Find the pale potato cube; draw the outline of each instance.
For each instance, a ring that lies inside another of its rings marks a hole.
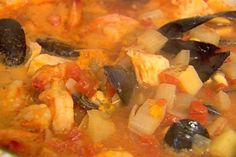
[[[231,104],[231,100],[228,94],[222,91],[219,91],[216,96],[216,102],[217,100],[216,105],[220,108],[218,109],[225,110],[226,110],[230,108]]]
[[[198,75],[193,66],[190,65],[186,68],[187,69],[183,71],[179,74],[178,79],[180,82],[183,89],[188,93],[194,95],[199,91],[203,84]]]
[[[173,60],[172,58],[171,64],[174,65],[188,65],[190,60],[190,51],[188,50],[183,50],[179,52],[174,58]]]
[[[108,151],[99,153],[99,154],[94,157],[132,157],[134,156],[129,153],[125,151],[114,151],[110,150]]]
[[[215,157],[235,157],[236,155],[236,132],[232,130],[228,130],[226,131],[214,139],[213,140],[210,146],[209,151],[210,149],[210,154]]]
[[[212,77],[214,81],[218,84],[222,84],[226,86],[228,86],[228,82],[226,78],[224,73],[220,71],[217,71]]]
[[[229,63],[224,63],[221,67],[222,70],[226,75],[228,77],[231,79],[236,79],[236,69],[235,71],[236,67],[236,62],[227,62]]]

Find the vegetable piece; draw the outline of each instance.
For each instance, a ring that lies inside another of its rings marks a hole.
[[[207,150],[211,142],[211,140],[210,139],[198,134],[197,134],[193,136],[193,140],[192,147],[194,154],[199,155],[200,155],[204,154]]]
[[[19,157],[15,154],[13,154],[13,153],[8,151],[4,149],[0,149],[0,156],[3,157]]]
[[[186,117],[188,116],[188,113],[189,107],[191,103],[191,102],[196,101],[198,100],[192,95],[187,93],[179,93],[177,94],[176,95],[176,96],[174,104],[174,108],[172,109],[173,111],[178,113]]]
[[[90,101],[85,95],[77,93],[78,94],[73,94],[73,99],[76,103],[76,104],[80,105],[83,109],[87,110],[98,109],[99,107],[98,105]]]
[[[209,138],[209,135],[207,131],[201,124],[196,121],[188,119],[184,119],[172,124],[170,128],[168,130],[166,134],[164,139],[167,144],[172,147],[176,150],[186,149],[190,149],[192,148],[193,138],[194,135],[198,134],[203,136]]]
[[[178,39],[169,39],[165,45],[162,49],[162,51],[169,53],[167,54],[171,54],[175,55],[181,51],[182,50],[189,50],[190,52],[190,61],[192,60],[199,59],[203,59],[208,57],[212,55],[215,51],[219,49],[217,46],[213,45],[213,44],[196,41],[191,40],[185,41]]]
[[[147,30],[142,34],[139,36],[137,40],[137,44],[145,48],[146,51],[147,49],[147,52],[154,53],[158,51],[164,46],[168,39],[164,36],[158,32],[154,30],[148,29],[150,30]]]
[[[213,106],[205,103],[203,104],[206,108],[207,106],[208,113],[212,115],[221,116],[221,114],[216,107]]]
[[[194,101],[190,104],[189,109],[189,118],[197,121],[201,123],[202,124],[206,124],[208,119],[208,110],[206,106],[205,106],[200,102],[198,101]]]
[[[228,123],[226,119],[222,117],[220,117],[216,119],[209,125],[207,127],[210,137],[213,137],[218,136],[223,132],[226,127]]]
[[[116,130],[115,127],[114,123],[104,115],[105,114],[97,110],[90,110],[86,113],[88,113],[88,122],[86,131],[91,138],[94,142],[98,142],[104,140],[106,138],[107,138],[112,135],[115,131]]]
[[[71,61],[60,57],[48,55],[49,54],[41,54],[37,56],[30,62],[30,63],[27,73],[27,74],[32,75],[39,69],[43,66],[46,65],[56,65],[62,63],[70,62]]]
[[[172,58],[171,64],[174,65],[188,65],[190,60],[190,51],[188,50],[181,50],[174,58],[173,60]]]
[[[226,77],[225,79],[225,74],[223,72],[219,71],[215,72],[215,73],[212,77],[215,82],[219,85],[220,84],[224,85],[226,88],[228,85],[228,83]]]
[[[128,128],[133,132],[139,135],[150,135],[154,133],[156,129],[160,124],[163,119],[164,119],[166,111],[167,103],[166,105],[166,100],[162,99],[156,100],[148,99],[144,104],[139,107],[136,105],[133,107],[130,113],[128,125]]]
[[[135,87],[137,84],[136,78],[134,72],[131,70],[127,70],[119,66],[105,66],[104,69],[104,71],[108,79],[112,86],[116,91],[120,97],[123,103],[126,105],[128,104],[133,93],[133,91]]]
[[[203,82],[207,81],[212,75],[212,74],[219,69],[225,60],[230,54],[230,52],[222,52],[220,53],[216,53],[208,58],[202,59],[198,59],[190,61],[190,65],[194,66],[194,67],[198,74],[200,78]]]
[[[168,68],[169,68],[169,62],[167,59],[160,55],[146,54],[144,54],[139,52],[129,51],[128,54],[131,58],[135,71],[136,77],[139,83],[140,84],[144,86],[147,85],[153,86],[159,84],[159,80],[158,75],[164,70]]]
[[[232,130],[228,130],[226,131],[217,137],[213,139],[213,140],[210,146],[209,151],[212,156],[221,157],[235,157],[236,155],[236,148],[235,150],[236,144],[236,132]]]
[[[0,32],[1,36],[0,41],[0,52],[4,54],[5,55],[4,60],[4,64],[8,65],[9,66],[14,66],[22,64],[24,62],[26,55],[26,45],[25,34],[23,29],[19,22],[13,19],[0,19]]]
[[[161,99],[165,99],[167,102],[167,109],[170,110],[173,106],[174,100],[175,98],[176,86],[171,84],[161,83],[163,84],[160,84],[157,88],[155,95],[154,99],[155,98],[157,100]]]
[[[66,44],[62,42],[55,39],[50,38],[40,39],[40,38],[36,40],[42,47],[45,51],[51,55],[56,55],[64,57],[75,57],[79,56],[79,50],[76,50],[69,45]]]
[[[216,17],[223,17],[231,19],[236,18],[236,11],[226,11],[228,12],[223,12],[217,13],[210,15],[202,16],[198,16],[187,18],[176,20],[168,23],[164,25],[160,28],[158,30],[159,32],[168,38],[175,38],[180,37],[186,32]]]
[[[179,87],[183,90],[192,95],[194,95],[199,91],[203,84],[198,75],[193,66],[189,65],[187,66],[178,66],[171,68],[166,71],[165,72],[169,74],[175,78],[179,81]],[[190,85],[189,80],[191,80],[191,84]]]
[[[74,79],[70,78],[66,81],[65,86],[70,93],[72,94],[77,93],[76,88],[75,87],[77,83]]]
[[[231,101],[229,95],[226,93],[222,91],[219,91],[216,95],[216,105],[220,108],[218,109],[225,110],[229,109],[231,105]]]
[[[102,152],[97,155],[93,156],[96,157],[133,157],[133,155],[128,152],[124,151],[118,151],[111,150],[103,152]]]
[[[225,73],[228,78],[232,79],[236,79],[236,69],[235,71],[236,67],[236,62],[226,62],[228,63],[224,63],[221,67],[221,70]]]
[[[190,31],[190,36],[193,38],[199,39],[200,41],[213,44],[216,45],[218,45],[219,44],[220,36],[215,30],[208,27],[204,25],[200,25],[202,26],[199,26],[195,28]]]

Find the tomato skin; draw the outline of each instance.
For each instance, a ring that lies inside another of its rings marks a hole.
[[[90,98],[91,97],[95,94],[97,86],[97,82],[87,70],[82,70],[77,64],[73,63],[67,65],[66,72],[66,79],[72,78],[73,79],[76,81],[77,81],[76,87],[77,91],[81,93],[86,95],[86,96]]]
[[[201,123],[202,124],[206,124],[208,120],[208,110],[206,106],[204,106],[201,102],[197,101],[193,101],[190,105],[189,110],[189,118],[197,121]]]

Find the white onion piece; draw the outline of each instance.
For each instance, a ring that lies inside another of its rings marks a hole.
[[[183,50],[179,52],[174,58],[173,60],[172,58],[171,64],[174,65],[188,65],[190,60],[190,51],[188,50]]]
[[[157,88],[155,96],[156,101],[157,100],[162,98],[166,100],[167,102],[167,108],[168,110],[172,108],[173,107],[173,103],[176,95],[175,94],[176,90],[176,86],[171,84],[163,83],[161,84],[157,87]]]
[[[226,75],[228,77],[231,79],[236,79],[236,69],[235,71],[236,67],[236,62],[227,62],[229,63],[224,63],[221,67],[222,70]]]
[[[198,134],[197,134],[193,136],[193,140],[192,147],[194,153],[200,155],[204,154],[207,150],[208,146],[210,145],[211,141],[210,139]]]
[[[150,29],[151,30],[146,30],[144,33],[139,36],[137,40],[137,44],[145,48],[145,50],[151,53],[155,53],[161,49],[167,41],[168,39],[160,33],[158,31]]]
[[[139,107],[138,105],[134,105],[132,109],[129,117],[128,128],[133,132],[139,135],[150,135],[154,133],[156,129],[164,118],[166,110],[166,104],[160,111],[160,116],[154,117],[154,116],[150,114],[150,108],[158,102],[155,100],[148,99],[144,104]]]
[[[68,89],[70,93],[76,93],[76,89],[75,86],[77,83],[77,81],[73,80],[75,79],[70,78],[66,81],[65,85],[67,89]]]
[[[231,100],[228,94],[222,91],[219,91],[216,95],[216,104],[218,108],[222,110],[226,110],[230,108],[231,104]]]
[[[195,38],[203,42],[210,43],[216,45],[218,45],[219,44],[220,36],[215,30],[203,25],[202,25],[200,26],[199,26],[195,28],[190,31],[190,36],[193,38]]]
[[[104,115],[106,114],[102,112],[97,110],[91,110],[87,112],[88,114],[88,122],[86,131],[90,137],[94,142],[98,142],[104,140],[106,138],[107,138],[112,135],[115,131],[115,126],[113,122]]]

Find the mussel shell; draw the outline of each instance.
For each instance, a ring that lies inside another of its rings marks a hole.
[[[105,66],[104,69],[105,74],[107,77],[113,88],[115,89],[124,105],[127,105],[129,102],[131,98],[136,85],[137,85],[137,82],[134,71],[130,70],[132,69],[127,70],[120,66]]]
[[[77,50],[70,45],[67,44],[56,39],[50,38],[40,38],[36,40],[42,47],[45,51],[44,53],[49,53],[47,54],[55,55],[63,57],[76,57],[80,55],[79,50]]]
[[[174,148],[176,150],[186,149],[190,149],[192,148],[193,136],[197,134],[201,135],[205,137],[209,138],[209,134],[206,128],[204,128],[201,124],[196,121],[188,119],[183,119],[179,121],[172,124],[168,130],[165,136],[164,140],[169,146]]]
[[[8,65],[9,66],[13,66],[21,64],[24,62],[26,54],[26,45],[25,34],[23,29],[19,22],[13,19],[0,19],[0,52],[5,56],[4,60],[4,64]]]
[[[82,108],[86,110],[98,109],[99,107],[98,105],[90,101],[85,95],[78,93],[77,94],[73,94],[72,97],[75,104],[80,106]]]

